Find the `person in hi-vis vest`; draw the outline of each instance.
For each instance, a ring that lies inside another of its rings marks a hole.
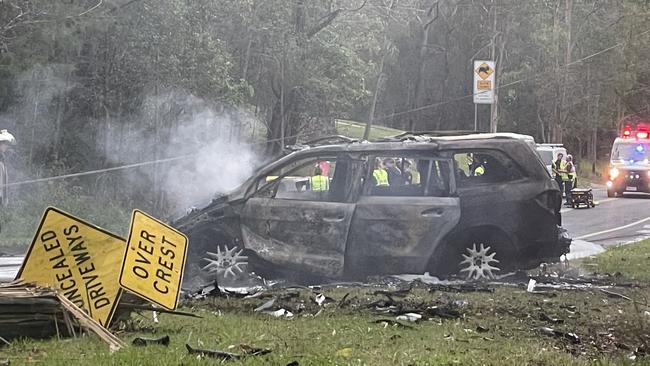
[[[310,190],[316,192],[323,192],[329,190],[329,178],[323,175],[322,167],[318,166],[314,168],[314,175],[309,179],[310,185]]]

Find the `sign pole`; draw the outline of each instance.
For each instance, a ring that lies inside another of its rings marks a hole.
[[[487,60],[474,60],[473,79],[473,100],[475,105],[474,116],[474,130],[478,132],[478,104],[487,104],[494,105],[495,101],[495,62]],[[492,113],[490,113],[490,120],[489,131],[494,132],[492,127],[493,121]]]

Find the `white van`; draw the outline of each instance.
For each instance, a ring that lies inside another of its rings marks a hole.
[[[566,159],[567,153],[566,149],[561,144],[538,144],[536,149],[539,155],[546,166],[550,174],[552,175],[552,166],[553,162],[557,157],[557,155],[561,152]]]

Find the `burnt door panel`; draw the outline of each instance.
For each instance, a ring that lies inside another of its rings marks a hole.
[[[338,277],[342,275],[346,242],[355,204],[347,203],[308,201],[266,198],[250,198],[244,207],[242,214],[242,230],[245,247],[254,251],[262,258],[276,265],[329,277]]]
[[[460,217],[459,199],[455,197],[395,197],[365,196],[359,200],[352,222],[348,250],[346,256],[346,272],[355,277],[374,274],[423,273],[434,250],[444,236],[456,226]]]

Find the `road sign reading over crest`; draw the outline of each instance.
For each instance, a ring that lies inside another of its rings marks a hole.
[[[479,104],[494,104],[494,89],[495,67],[495,63],[492,61],[474,61],[474,83],[473,87],[474,103]]]
[[[131,226],[119,282],[122,287],[142,297],[167,309],[172,310],[176,308],[180,291],[187,250],[188,240],[184,234],[139,210],[135,210],[132,217]]]

